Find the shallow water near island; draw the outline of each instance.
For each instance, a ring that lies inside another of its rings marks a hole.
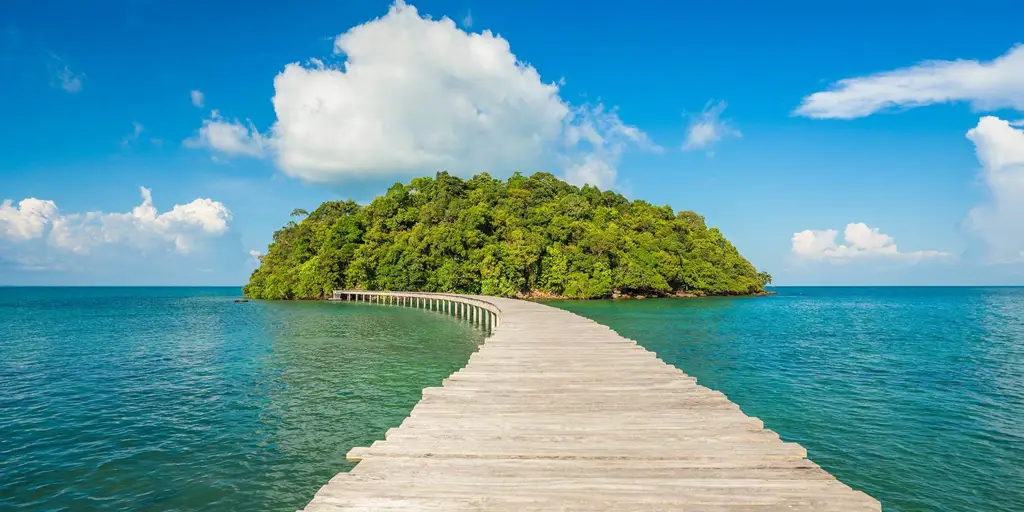
[[[336,473],[352,467],[343,458],[351,447],[368,445],[402,421],[427,388],[464,365],[483,337],[479,330],[431,312],[356,303],[232,302],[238,288],[0,288],[0,510],[296,510]],[[548,302],[611,326],[732,399],[787,440],[803,444],[813,460],[851,486],[866,491],[894,511],[1022,511],[1024,491],[1024,288],[781,288],[777,296],[729,299]]]
[[[405,418],[426,387],[439,385],[442,379],[464,365],[483,338],[481,331],[431,312],[358,303],[232,301],[240,289],[130,288],[0,288],[0,487],[0,510],[199,510],[280,511],[301,509],[332,476],[351,467],[344,459],[350,447],[368,445]]]
[[[636,341],[698,379],[699,384],[722,391],[749,415],[759,417],[786,440],[803,444],[810,458],[844,482],[881,500],[885,511],[1024,511],[1024,288],[778,288],[778,295],[758,298],[666,299],[629,301],[546,302],[593,319]]]

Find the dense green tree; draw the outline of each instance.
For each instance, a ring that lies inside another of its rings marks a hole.
[[[691,211],[674,212],[670,207],[628,200],[619,194],[590,186],[574,187],[545,172],[527,176],[517,173],[504,182],[483,173],[465,181],[442,171],[433,178],[416,178],[407,184],[397,183],[366,207],[350,201],[327,202],[312,212],[296,208],[291,215],[302,220],[290,222],[279,230],[243,292],[250,297],[272,299],[323,298],[336,288],[476,293],[501,296],[549,295],[583,299],[627,295],[737,295],[761,292],[771,281],[770,274],[757,271],[716,228],[708,228],[703,217]]]

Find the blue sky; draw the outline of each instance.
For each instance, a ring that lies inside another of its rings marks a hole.
[[[551,171],[572,181],[614,188],[632,198],[697,211],[725,233],[755,265],[774,274],[776,284],[1024,284],[1024,134],[1015,122],[1024,117],[1024,40],[1018,27],[1024,8],[1019,2],[859,2],[855,8],[825,6],[820,2],[707,2],[521,2],[422,1],[399,6],[387,1],[231,2],[112,0],[102,2],[13,0],[5,3],[0,22],[0,146],[0,229],[0,284],[243,284],[256,263],[249,252],[262,251],[294,207],[312,208],[329,199],[369,200],[393,182],[447,167],[458,174]]]

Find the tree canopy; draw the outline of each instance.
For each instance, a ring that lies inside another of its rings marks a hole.
[[[297,209],[292,213],[302,221],[291,221],[275,233],[271,245],[243,291],[248,297],[270,299],[308,299],[328,297],[334,289],[397,290],[466,293],[500,296],[552,296],[572,298],[599,298],[615,296],[736,295],[762,292],[772,277],[756,270],[716,228],[708,228],[703,217],[691,211],[674,212],[670,206],[656,206],[591,186],[575,187],[545,172],[526,176],[517,173],[504,182],[483,173],[466,180],[442,172],[433,177],[414,178],[409,184],[398,183],[364,207],[352,201],[328,201],[312,212]]]

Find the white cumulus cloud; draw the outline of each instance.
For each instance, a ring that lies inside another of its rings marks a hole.
[[[199,90],[190,90],[190,98],[193,105],[198,108],[202,108],[204,105],[204,93]]]
[[[863,223],[849,223],[843,232],[844,244],[837,243],[838,231],[830,229],[824,230],[805,230],[792,235],[792,252],[800,258],[829,261],[844,261],[863,258],[884,258],[910,260],[916,261],[925,259],[949,257],[948,253],[931,250],[904,252],[899,251],[894,239],[890,236],[882,233],[876,228],[871,228]]]
[[[27,249],[39,250],[40,243],[46,250],[74,254],[88,254],[98,248],[108,246],[126,247],[143,251],[168,251],[187,254],[198,248],[205,239],[222,235],[228,231],[232,214],[223,204],[209,199],[197,199],[189,203],[175,206],[169,211],[159,213],[154,205],[150,190],[141,187],[142,203],[127,213],[106,213],[97,211],[81,213],[62,213],[54,202],[30,198],[22,200],[16,208],[11,200],[4,201],[0,208],[0,249],[17,250],[24,249],[26,244],[38,244]]]
[[[982,168],[982,177],[989,190],[991,201],[971,210],[966,221],[967,226],[983,239],[989,250],[989,258],[996,263],[1024,261],[1024,130],[1015,127],[1009,122],[989,115],[980,119],[976,127],[969,130],[966,135],[975,145],[976,153]]]
[[[833,84],[828,90],[814,93],[806,97],[794,113],[805,117],[849,119],[867,116],[886,109],[903,107],[908,108],[940,103],[964,101],[970,102],[976,110],[994,110],[1000,108],[1024,109],[1024,46],[1018,44],[1002,56],[987,62],[972,60],[930,60],[908,67],[861,77],[843,79]]]
[[[699,115],[693,116],[688,127],[686,137],[681,149],[688,151],[691,150],[708,149],[717,142],[727,137],[742,137],[741,132],[730,126],[721,116],[727,105],[724,101],[715,102],[710,100]]]
[[[186,140],[185,145],[191,147],[205,147],[230,156],[262,157],[269,143],[250,122],[243,124],[237,120],[225,120],[215,109],[209,119],[205,119],[196,136]]]
[[[51,218],[57,215],[58,209],[53,201],[41,200],[34,198],[26,198],[18,203],[16,208],[11,200],[6,200],[0,203],[0,237],[17,240],[27,240],[41,237],[46,230]]]
[[[422,17],[413,6],[397,0],[384,16],[352,28],[335,38],[334,53],[345,60],[340,66],[313,59],[307,64],[289,63],[275,79],[273,103],[277,120],[265,139],[252,127],[216,119],[206,120],[197,139],[210,148],[227,153],[255,156],[268,152],[285,174],[313,182],[335,182],[351,177],[427,174],[442,170],[465,176],[485,171],[500,175],[515,171],[562,170],[571,179],[608,184],[614,181],[619,160],[628,145],[655,147],[638,128],[623,123],[615,110],[600,106],[574,106],[560,96],[558,83],[545,83],[535,68],[519,60],[506,40],[488,31],[468,33],[447,17],[438,20]],[[213,141],[214,129],[221,130],[219,142]]]

